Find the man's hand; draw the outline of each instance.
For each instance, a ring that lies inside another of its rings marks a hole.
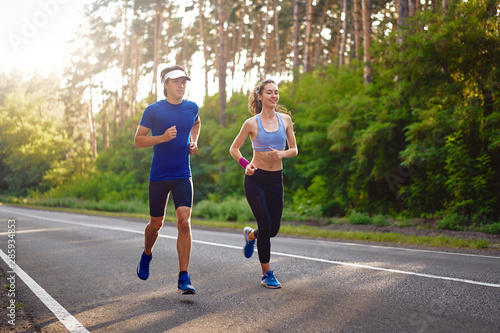
[[[189,148],[189,152],[190,154],[194,154],[197,153],[198,149],[198,147],[196,143],[195,142],[191,142]]]
[[[177,134],[176,126],[174,125],[166,130],[162,136],[163,136],[164,142],[166,142],[170,141],[175,138],[176,138]]]

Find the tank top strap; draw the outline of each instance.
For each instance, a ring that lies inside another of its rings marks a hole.
[[[259,131],[261,129],[263,129],[263,125],[260,117],[260,114],[257,114],[256,117],[256,119]]]
[[[279,126],[280,128],[284,128],[284,124],[282,118],[278,112],[276,112],[276,114],[278,118],[279,122]]]

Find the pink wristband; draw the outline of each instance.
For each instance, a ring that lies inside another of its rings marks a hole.
[[[246,169],[246,166],[251,163],[243,157],[241,157],[239,161],[239,163],[243,169]]]

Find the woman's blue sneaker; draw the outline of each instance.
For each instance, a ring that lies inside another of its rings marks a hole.
[[[243,249],[244,254],[246,258],[250,258],[252,255],[254,251],[255,240],[251,241],[249,239],[248,235],[251,230],[252,232],[252,228],[247,226],[248,227],[245,227],[243,231],[244,231],[245,245]]]
[[[152,255],[150,256],[146,255],[143,251],[141,258],[141,259],[137,267],[137,274],[139,278],[143,280],[147,280],[149,276],[149,268],[150,262],[152,259]]]
[[[262,276],[262,279],[261,284],[266,287],[269,288],[275,289],[280,288],[282,287],[274,275],[274,274],[272,270],[271,270],[266,273],[266,274]]]
[[[182,293],[183,294],[195,294],[195,288],[191,285],[189,273],[185,273],[179,277],[178,282],[178,291]]]

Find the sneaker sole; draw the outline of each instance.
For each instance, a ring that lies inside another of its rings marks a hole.
[[[272,289],[280,289],[282,287],[281,284],[277,286],[272,286],[264,284],[266,283],[261,282],[262,285],[267,288]]]
[[[183,291],[182,290],[178,288],[177,291],[178,292],[182,294],[183,295],[193,295],[195,294],[195,290],[187,289],[189,290]]]

